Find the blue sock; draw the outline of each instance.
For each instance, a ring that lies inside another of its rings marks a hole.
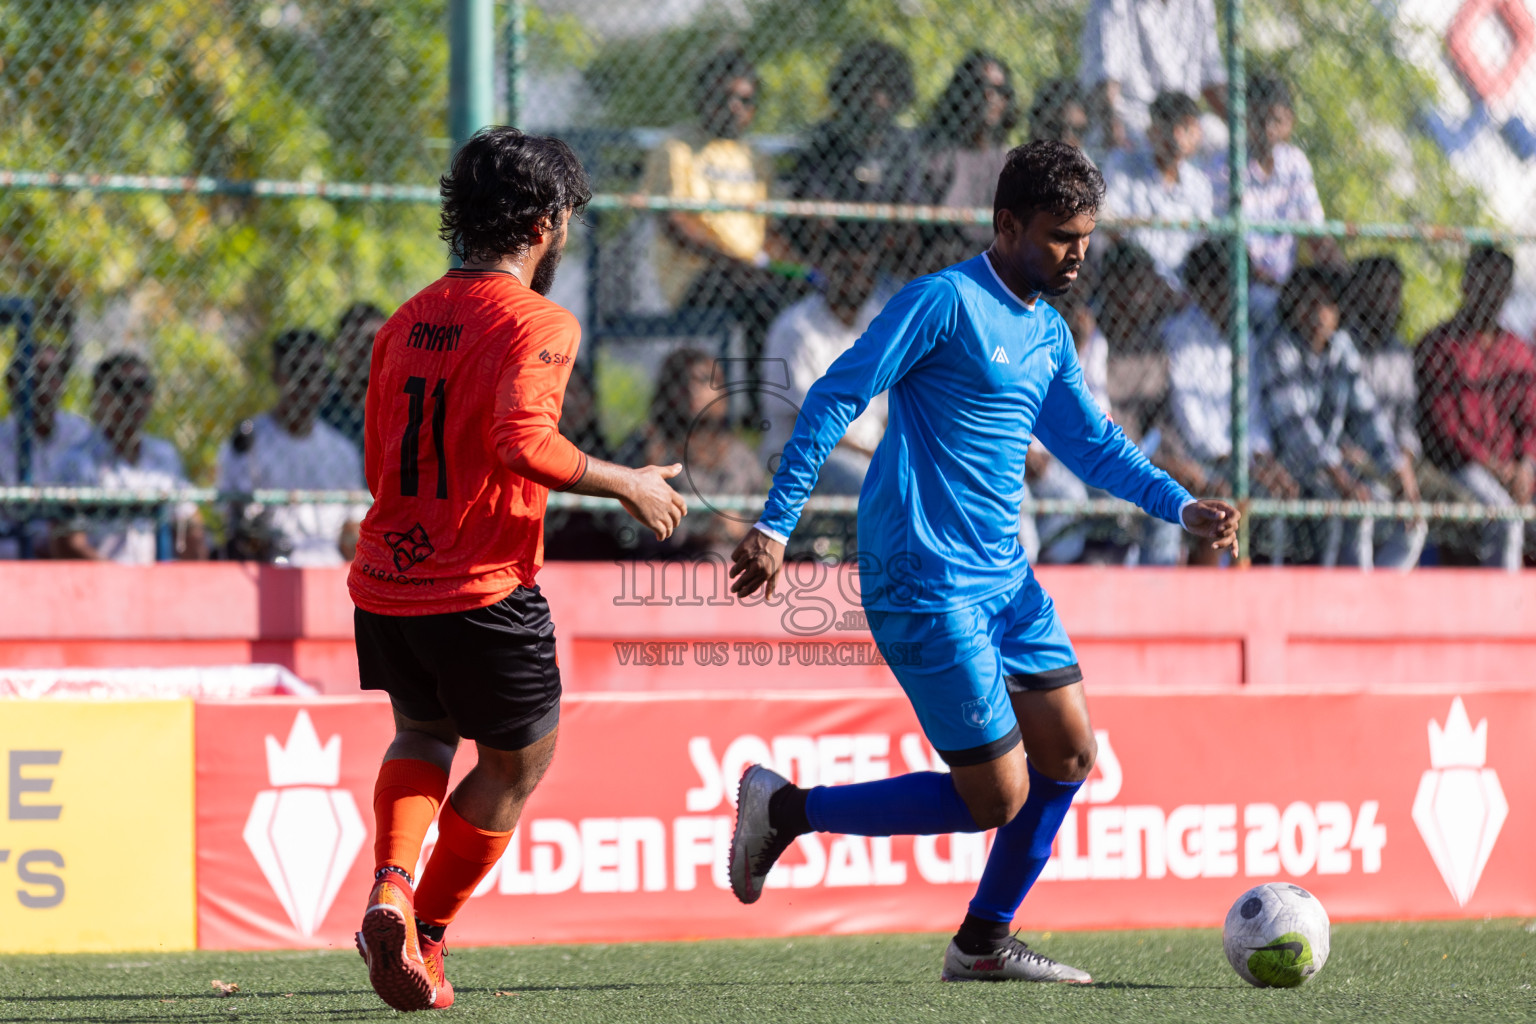
[[[935,772],[917,772],[871,782],[809,789],[806,802],[806,816],[816,831],[867,836],[919,835],[980,831],[967,807],[956,791],[948,774]]]
[[[1050,857],[1054,838],[1074,797],[1083,782],[1060,782],[1041,775],[1031,763],[1028,767],[1029,791],[1025,803],[1013,820],[998,830],[975,896],[969,906],[970,915],[990,921],[1011,922],[1020,905]]]

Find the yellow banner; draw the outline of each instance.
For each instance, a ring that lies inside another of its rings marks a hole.
[[[193,702],[189,701],[106,701],[0,700],[0,941],[0,953],[153,950],[189,950],[195,947]]]

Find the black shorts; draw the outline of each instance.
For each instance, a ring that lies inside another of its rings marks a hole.
[[[497,604],[469,611],[421,616],[388,616],[355,609],[355,635],[362,689],[387,691],[397,713],[422,723],[450,718],[460,736],[499,750],[520,750],[550,733],[558,724],[561,687],[549,606],[537,588],[520,587]]]

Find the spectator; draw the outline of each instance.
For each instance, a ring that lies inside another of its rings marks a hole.
[[[1348,333],[1339,329],[1340,314],[1332,275],[1317,266],[1297,269],[1279,295],[1279,328],[1268,344],[1259,392],[1277,456],[1301,488],[1303,497],[1363,502],[1388,500],[1393,496],[1385,481],[1395,480],[1405,501],[1420,500],[1411,459],[1398,447],[1387,419],[1360,372],[1360,358]],[[1335,518],[1325,523],[1318,557],[1324,566],[1343,564],[1411,569],[1423,545],[1425,526],[1415,523],[1411,534],[1398,523],[1380,554],[1373,553],[1374,522],[1368,518],[1348,523]]]
[[[812,128],[789,179],[789,190],[793,198],[861,202],[915,202],[922,197],[922,176],[914,134],[898,126],[895,120],[914,102],[915,90],[911,65],[905,53],[888,43],[871,39],[850,45],[843,53],[829,77],[828,94],[831,110],[827,120]],[[815,241],[808,236],[802,247]]]
[[[1117,242],[1098,265],[1095,297],[1099,307],[1098,322],[1108,342],[1107,371],[1107,391],[1119,425],[1135,440],[1140,441],[1158,422],[1166,401],[1168,382],[1166,355],[1159,337],[1159,326],[1178,301],[1178,296],[1158,274],[1151,256],[1134,242]]]
[[[125,491],[173,489],[190,485],[175,447],[165,439],[145,435],[144,429],[155,399],[156,381],[148,364],[136,354],[118,353],[99,362],[92,373],[94,433],[64,456],[59,475],[60,484]],[[203,524],[195,506],[185,502],[174,509],[168,543],[161,545],[157,520],[144,509],[133,515],[127,511],[103,509],[57,532],[53,544],[53,557],[111,561],[127,564],[150,564],[162,558],[201,559],[208,555]]]
[[[1355,260],[1340,300],[1341,319],[1360,356],[1360,372],[1374,395],[1399,447],[1416,462],[1424,455],[1417,427],[1417,390],[1412,353],[1398,334],[1403,302],[1403,271],[1395,256],[1381,255]]]
[[[1419,344],[1415,353],[1420,402],[1420,430],[1427,458],[1484,504],[1501,507],[1531,502],[1536,486],[1536,366],[1529,347],[1499,324],[1499,316],[1511,293],[1515,267],[1511,255],[1489,246],[1472,247],[1462,283],[1462,304],[1450,320],[1431,331]],[[1520,567],[1524,533],[1522,521],[1489,522],[1478,553],[1480,563],[1514,570]]]
[[[268,412],[242,422],[219,454],[218,487],[231,492],[251,492],[259,489],[342,490],[363,491],[366,487],[361,456],[357,448],[334,428],[318,419],[319,403],[325,387],[326,340],[317,330],[300,329],[284,331],[272,343],[273,379],[279,393],[276,405]],[[298,567],[340,565],[353,555],[362,509],[344,503],[234,507],[231,511],[230,552],[233,556],[275,561]]]
[[[608,560],[624,557],[627,553],[617,541],[617,532],[621,527],[611,512],[582,509],[569,511],[551,510],[547,513],[544,555],[546,561],[569,560]],[[571,374],[566,385],[559,423],[560,433],[592,458],[608,460],[612,457],[600,427],[595,392],[588,374],[579,365]]]
[[[1037,90],[1029,114],[1029,140],[1055,140],[1084,149],[1089,125],[1088,117],[1080,88],[1073,79],[1050,79],[1042,83]]]
[[[76,354],[76,347],[68,342],[60,344],[37,344],[28,361],[19,350],[6,367],[5,384],[12,410],[18,409],[23,399],[24,384],[30,384],[32,416],[31,485],[58,483],[64,455],[91,436],[91,427],[86,418],[58,409]],[[48,539],[48,526],[40,521],[27,525],[0,519],[0,558],[13,559],[21,556],[23,528],[33,554],[44,554]],[[0,484],[11,486],[23,483],[20,464],[19,417],[15,411],[0,421]]]
[[[1310,163],[1304,152],[1290,142],[1296,118],[1288,84],[1277,78],[1257,74],[1247,81],[1249,162],[1244,178],[1243,211],[1250,220],[1301,222],[1321,225],[1325,218]],[[1296,262],[1297,238],[1290,235],[1249,235],[1248,244],[1253,281],[1268,288],[1256,289],[1255,310],[1256,322],[1274,306],[1275,289],[1288,278]],[[1226,154],[1217,154],[1210,165],[1215,209],[1224,213],[1230,205],[1230,180]],[[1316,237],[1304,241],[1315,263],[1342,264],[1337,245],[1332,238]]]
[[[745,202],[766,200],[773,180],[768,163],[741,140],[757,114],[758,74],[742,50],[733,48],[718,51],[702,67],[695,82],[696,125],[682,128],[649,156],[643,188],[650,194],[682,199]],[[766,218],[760,214],[738,211],[704,212],[671,211],[662,222],[656,252],[656,267],[664,298],[675,308],[729,308],[740,314],[757,340],[783,298],[784,283],[767,270],[771,239]]]
[[[1078,291],[1073,290],[1048,298],[1049,303],[1062,317],[1071,331],[1086,386],[1105,413],[1112,416],[1107,390],[1108,342],[1099,330],[1091,308]],[[1035,516],[1038,552],[1030,555],[1042,564],[1070,564],[1084,560],[1090,535],[1090,520],[1084,515],[1051,514]],[[1026,457],[1026,495],[1039,499],[1085,501],[1097,495],[1040,444],[1036,442],[1031,444]]]
[[[1193,99],[1184,93],[1163,92],[1152,102],[1148,146],[1134,151],[1114,151],[1103,164],[1108,193],[1100,216],[1107,218],[1182,220],[1208,220],[1213,214],[1213,191],[1208,177],[1188,160],[1199,148],[1201,133],[1198,107]],[[1196,232],[1160,229],[1134,229],[1128,235],[1151,255],[1159,273],[1173,287],[1178,287],[1178,269],[1188,252],[1202,237]]]
[[[694,513],[683,520],[669,540],[659,545],[643,537],[639,539],[643,556],[655,554],[692,558],[720,556],[724,560],[750,527],[751,521],[744,512],[726,514],[699,507],[700,496],[762,494],[766,488],[766,473],[750,448],[729,426],[728,396],[719,390],[714,359],[699,350],[685,348],[674,351],[662,362],[646,425],[622,445],[615,460],[625,465],[650,464],[664,456],[666,464],[682,462],[685,471],[670,482],[694,504]]]
[[[1006,161],[1009,138],[1018,125],[1019,112],[1010,70],[1000,59],[984,51],[974,50],[964,58],[935,104],[923,131],[924,155],[924,202],[952,208],[990,208],[994,199],[998,177]],[[984,250],[992,241],[993,232],[990,223],[984,225],[952,226],[939,229],[926,247],[936,270]]]
[[[1080,286],[1060,295],[1048,297],[1048,302],[1062,316],[1072,333],[1079,361],[1082,367],[1086,386],[1103,411],[1113,419],[1114,411],[1109,392],[1108,375],[1109,344],[1085,295],[1085,290]]]
[[[372,303],[354,303],[341,315],[332,345],[335,363],[327,390],[320,407],[320,418],[348,439],[360,452],[363,448],[364,412],[374,337],[389,317]]]
[[[760,448],[764,464],[773,470],[793,431],[796,413],[813,383],[859,338],[895,291],[879,284],[877,255],[870,243],[867,224],[844,222],[826,233],[818,264],[825,282],[821,290],[785,309],[770,328],[764,354],[766,365],[787,367],[789,386],[783,401],[764,402],[767,427]],[[815,492],[822,495],[858,495],[886,422],[886,395],[880,394],[852,422],[823,465]]]
[[[1231,241],[1223,237],[1200,242],[1186,257],[1182,275],[1190,301],[1162,325],[1160,333],[1167,355],[1170,386],[1167,426],[1178,453],[1158,461],[1195,494],[1222,496],[1230,494],[1232,370],[1232,330]],[[1295,481],[1271,453],[1269,435],[1258,402],[1250,404],[1249,435],[1254,492],[1261,496],[1294,499],[1301,493]],[[1161,530],[1149,538],[1148,562],[1168,565],[1177,558],[1178,535]],[[1279,531],[1272,531],[1272,544],[1277,554],[1282,541]]]
[[[1217,114],[1225,116],[1226,72],[1218,43],[1214,0],[1092,0],[1085,18],[1081,47],[1080,83],[1090,96],[1090,106],[1100,144],[1106,149],[1128,149],[1138,144],[1148,132],[1151,105],[1159,92],[1179,92],[1190,96],[1203,95]]]

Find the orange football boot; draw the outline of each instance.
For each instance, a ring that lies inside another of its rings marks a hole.
[[[361,928],[356,934],[357,947],[368,966],[370,984],[381,999],[394,1009],[402,1011],[424,1010],[436,1006],[437,987],[433,974],[424,961],[415,922],[412,885],[404,876],[393,871],[384,871],[375,882]],[[439,955],[438,978],[442,974]]]
[[[436,992],[431,1005],[431,1009],[446,1009],[454,1003],[454,991],[450,982],[446,979],[444,958],[445,950],[443,941],[435,941],[426,936],[420,936],[419,941],[422,959],[435,984]]]

